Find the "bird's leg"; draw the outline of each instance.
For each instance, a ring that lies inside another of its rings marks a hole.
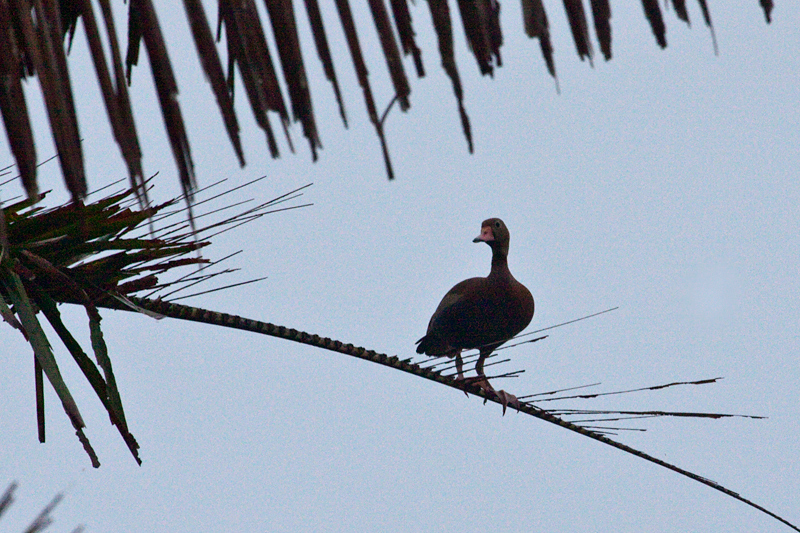
[[[464,380],[463,369],[463,360],[461,356],[461,351],[459,349],[455,355],[455,361],[457,372],[457,379],[460,381]]]
[[[483,369],[485,360],[491,352],[487,352],[481,351],[481,352],[477,361],[476,366],[477,379],[476,383],[483,391],[488,392],[495,393],[494,389],[488,381],[486,377]]]
[[[463,367],[463,360],[461,356],[461,350],[458,350],[455,355],[455,361],[457,372],[457,381],[464,382]],[[470,396],[469,395],[466,390],[464,390],[466,396]]]
[[[515,395],[508,393],[504,390],[496,391],[491,385],[485,375],[483,367],[485,359],[490,355],[491,351],[487,352],[482,351],[476,364],[476,372],[478,375],[478,381],[475,383],[488,395],[493,395],[499,399],[503,408],[503,414],[504,416],[508,405],[515,407],[519,410],[520,405]]]

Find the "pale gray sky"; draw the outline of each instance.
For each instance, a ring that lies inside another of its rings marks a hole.
[[[458,280],[488,273],[490,251],[471,242],[484,218],[500,216],[512,231],[510,270],[532,291],[537,307],[531,328],[540,328],[618,305],[614,313],[552,331],[548,340],[504,352],[525,375],[500,385],[519,395],[601,381],[608,390],[723,376],[720,384],[570,403],[572,407],[715,411],[769,416],[768,420],[651,420],[634,424],[648,431],[620,434],[621,441],[720,483],[800,524],[800,466],[797,462],[800,378],[799,183],[800,8],[780,2],[768,27],[754,1],[711,4],[720,54],[716,56],[696,5],[690,2],[691,30],[667,13],[669,49],[657,49],[638,2],[613,3],[614,60],[590,65],[577,59],[560,2],[547,2],[562,94],[545,71],[537,43],[523,38],[519,4],[503,2],[504,63],[493,80],[479,77],[456,17],[456,49],[477,151],[468,157],[450,84],[442,70],[425,2],[411,8],[428,77],[413,81],[410,113],[391,112],[386,128],[398,180],[387,183],[379,149],[332,8],[324,12],[351,126],[344,131],[329,87],[310,47],[305,54],[324,151],[314,165],[298,126],[292,132],[298,154],[270,161],[263,134],[252,123],[240,85],[236,96],[248,166],[240,171],[198,64],[181,7],[157,7],[182,91],[180,95],[201,186],[226,177],[232,186],[265,174],[270,177],[237,197],[269,198],[311,181],[311,208],[271,216],[215,239],[207,255],[218,258],[243,247],[232,282],[268,275],[259,284],[188,300],[190,304],[281,324],[409,358],[441,296]],[[53,532],[85,523],[88,531],[561,531],[789,531],[785,526],[718,492],[601,444],[513,412],[501,418],[498,406],[379,366],[272,338],[116,312],[105,312],[103,325],[132,432],[141,444],[142,467],[136,466],[92,392],[59,345],[56,353],[80,406],[103,467],[92,470],[54,396],[48,391],[48,443],[37,444],[32,355],[17,332],[3,328],[3,445],[0,449],[0,482],[19,480],[18,501],[3,520],[3,527],[18,532],[56,492],[66,490]],[[148,172],[161,172],[154,196],[162,200],[178,193],[176,173],[153,94],[146,54],[142,54],[131,89]],[[91,188],[126,176],[94,83],[75,87]],[[389,103],[390,88],[377,41],[363,42],[378,106]],[[42,158],[53,152],[33,81],[27,86]],[[69,61],[76,80],[93,77],[80,25]],[[64,197],[57,165],[42,168],[42,188]],[[373,36],[369,14],[363,7],[355,12],[362,36]],[[63,310],[88,341],[85,312]],[[304,45],[311,46],[302,5],[297,5]],[[118,4],[117,25],[124,28],[126,5]],[[3,142],[0,161],[11,161]]]

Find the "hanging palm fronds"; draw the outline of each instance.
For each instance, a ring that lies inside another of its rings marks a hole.
[[[20,177],[30,199],[37,195],[36,152],[21,79],[35,75],[39,80],[66,185],[75,200],[83,200],[88,190],[64,41],[82,20],[112,131],[127,166],[132,187],[144,195],[140,145],[126,85],[132,81],[132,67],[137,63],[142,42],[146,48],[167,134],[185,193],[189,198],[196,184],[191,152],[168,50],[167,36],[162,33],[153,0],[130,0],[128,15],[128,47],[123,68],[117,32],[109,0],[99,0],[105,37],[112,53],[108,59],[103,51],[101,31],[90,0],[30,3],[26,0],[0,0],[0,73],[5,81],[0,86],[0,107],[12,153],[20,171]],[[276,112],[293,151],[287,128],[291,121],[300,122],[315,161],[322,143],[317,130],[303,55],[310,44],[300,42],[293,0],[265,0],[266,14],[273,31],[281,70],[288,92],[289,107],[281,91],[272,51],[268,47],[261,19],[254,0],[218,0],[217,42],[215,46],[202,0],[183,0],[197,52],[219,106],[225,128],[241,166],[245,160],[239,137],[239,126],[232,102],[234,91],[234,71],[238,67],[254,119],[265,132],[271,156],[278,157],[279,148],[267,114]],[[346,117],[333,58],[349,52],[370,118],[380,140],[389,177],[393,176],[382,120],[373,97],[360,44],[365,36],[356,27],[349,0],[334,2],[349,50],[330,50],[318,0],[305,0],[306,12],[315,47],[346,126]],[[367,2],[394,89],[394,98],[403,110],[409,109],[411,88],[400,55],[411,55],[418,77],[425,74],[421,50],[417,47],[408,0],[374,0]],[[498,0],[456,0],[465,36],[481,74],[490,75],[501,65],[502,30]],[[451,11],[447,0],[428,0],[443,67],[452,81],[464,135],[472,152],[471,128],[463,103],[463,92],[454,57]],[[548,19],[542,0],[521,0],[525,32],[530,38],[538,38],[548,73],[556,77]],[[562,0],[579,58],[592,60],[593,52],[583,0]],[[611,10],[608,0],[589,0],[598,44],[606,61],[612,58]],[[666,24],[658,0],[642,0],[644,12],[659,46],[666,47]],[[671,0],[677,19],[689,23],[685,0]],[[217,49],[224,30],[227,74],[223,70]],[[713,33],[710,14],[705,0],[698,0],[705,22]],[[766,21],[770,23],[773,1],[760,0]]]

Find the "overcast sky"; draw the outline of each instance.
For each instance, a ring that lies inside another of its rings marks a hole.
[[[228,177],[230,187],[266,174],[269,178],[234,197],[264,200],[313,181],[304,198],[314,206],[267,217],[215,239],[205,255],[217,259],[241,248],[230,283],[268,275],[261,283],[186,300],[189,304],[285,325],[408,358],[442,295],[459,280],[489,272],[490,249],[471,242],[484,218],[501,216],[511,230],[510,269],[536,299],[535,330],[619,305],[616,312],[551,331],[547,340],[503,352],[524,375],[498,384],[518,395],[599,382],[598,392],[722,376],[718,384],[564,403],[563,407],[703,411],[763,415],[768,419],[662,419],[627,422],[619,440],[722,484],[800,525],[800,403],[800,285],[798,278],[800,203],[800,57],[800,8],[780,2],[768,27],[756,1],[710,4],[720,53],[716,56],[696,3],[690,2],[691,29],[666,12],[668,49],[658,49],[638,2],[613,2],[614,60],[590,65],[577,59],[561,3],[547,2],[562,94],[546,72],[537,42],[524,38],[518,2],[503,2],[504,64],[492,79],[481,77],[466,46],[454,5],[456,48],[476,149],[468,156],[449,79],[443,73],[426,2],[411,7],[428,77],[413,80],[410,112],[391,111],[386,127],[397,179],[387,182],[378,141],[368,120],[334,10],[323,11],[351,125],[346,131],[316,58],[301,2],[295,4],[323,149],[314,165],[299,126],[291,129],[297,153],[270,160],[263,135],[254,124],[240,83],[235,94],[248,166],[240,171],[195,54],[181,6],[157,6],[181,90],[180,98],[201,186]],[[51,335],[65,377],[78,402],[103,467],[92,469],[51,389],[47,389],[47,444],[37,443],[32,353],[17,332],[3,327],[1,484],[18,479],[17,502],[3,519],[3,528],[19,532],[58,491],[65,491],[53,532],[84,524],[88,531],[458,531],[658,531],[789,531],[784,525],[705,486],[596,442],[523,415],[508,414],[454,390],[369,363],[270,337],[106,310],[103,325],[131,430],[141,445],[142,466],[137,466],[69,356]],[[69,56],[91,189],[127,176],[106,120],[80,24]],[[131,88],[148,174],[160,172],[153,196],[160,201],[180,193],[143,52]],[[368,12],[353,2],[378,107],[388,104],[391,89]],[[26,85],[41,159],[54,153],[34,81]],[[55,188],[52,201],[65,199],[58,165],[41,168],[41,189]],[[63,308],[88,351],[86,313]],[[118,27],[125,31],[127,6],[115,2]],[[5,140],[0,145],[0,165],[12,162]],[[4,201],[20,192],[15,183],[1,190]]]

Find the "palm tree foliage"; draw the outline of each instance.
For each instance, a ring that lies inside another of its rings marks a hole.
[[[22,84],[24,77],[37,75],[42,91],[65,182],[74,199],[82,199],[87,192],[79,128],[72,96],[70,73],[63,42],[67,35],[74,35],[78,21],[82,21],[112,131],[128,169],[132,187],[143,188],[142,154],[127,88],[144,42],[165,125],[184,190],[190,197],[195,181],[190,145],[177,96],[178,88],[153,0],[130,0],[127,25],[127,50],[123,64],[120,42],[109,0],[99,0],[100,14],[96,16],[91,0],[0,0],[0,69],[5,81],[0,87],[0,105],[8,140],[29,197],[37,195],[36,152]],[[278,144],[268,115],[276,113],[284,131],[292,121],[299,122],[315,159],[320,144],[304,62],[311,44],[299,42],[298,19],[293,0],[265,0],[266,15],[275,37],[279,67],[268,45],[255,0],[218,0],[216,42],[201,0],[184,0],[184,8],[201,63],[217,100],[227,133],[241,165],[245,164],[233,102],[234,74],[237,67],[256,123],[264,130],[272,157],[278,157]],[[333,60],[334,55],[350,55],[369,115],[380,140],[389,177],[393,176],[381,118],[371,91],[367,66],[361,51],[364,34],[357,30],[348,0],[334,1],[348,50],[331,50],[318,0],[305,0],[304,5],[315,48],[346,126],[346,117]],[[415,42],[415,31],[407,0],[368,0],[368,4],[393,85],[395,98],[403,111],[410,107],[410,84],[400,55],[411,55],[418,78],[425,74],[421,51]],[[491,75],[502,63],[500,50],[503,43],[499,2],[495,0],[456,0],[466,40],[482,75]],[[452,9],[448,0],[427,0],[443,66],[452,82],[464,133],[471,151],[472,142],[454,50]],[[548,19],[543,0],[521,0],[525,33],[531,38],[537,38],[549,73],[556,76]],[[579,58],[592,60],[594,53],[589,32],[590,24],[583,0],[562,0]],[[613,56],[610,0],[590,0],[591,18],[600,50],[607,61]],[[659,46],[666,47],[666,23],[659,0],[642,0],[643,13]],[[690,23],[685,0],[667,1],[678,20]],[[759,0],[767,21],[771,21],[772,0]],[[706,24],[711,28],[711,16],[705,0],[698,0]],[[218,51],[223,33],[227,60],[226,73]],[[288,102],[277,81],[280,69],[288,92]],[[103,36],[109,44],[110,58],[103,52]]]
[[[22,332],[33,348],[35,356],[37,416],[40,442],[45,441],[44,375],[54,388],[78,436],[96,467],[100,465],[83,430],[85,425],[78,408],[62,377],[51,347],[37,316],[39,310],[56,332],[95,391],[134,457],[139,461],[137,443],[129,431],[100,326],[101,317],[94,303],[99,295],[113,292],[118,298],[159,285],[156,274],[183,265],[206,262],[198,257],[180,257],[207,244],[193,240],[185,234],[171,241],[130,235],[144,222],[175,201],[144,209],[125,207],[133,195],[131,189],[85,205],[72,204],[50,209],[41,208],[31,198],[6,206],[2,210],[0,277],[2,292],[0,307],[4,319]],[[56,304],[65,301],[76,302],[84,307],[88,316],[91,341],[97,365],[88,357],[62,321]]]
[[[37,316],[40,311],[67,349],[102,403],[135,459],[139,462],[138,445],[129,430],[100,325],[99,302],[111,300],[124,308],[148,313],[130,300],[135,294],[151,296],[168,287],[174,292],[207,280],[225,271],[208,274],[193,269],[189,274],[167,281],[163,276],[182,267],[196,265],[211,266],[209,260],[193,254],[209,244],[209,240],[199,241],[198,236],[212,236],[228,228],[254,220],[265,214],[301,206],[275,207],[300,196],[298,189],[219,221],[195,229],[183,221],[164,225],[166,218],[182,215],[185,209],[174,209],[180,198],[145,208],[139,208],[133,189],[127,189],[91,203],[73,203],[49,209],[40,206],[40,200],[28,198],[0,208],[0,313],[5,321],[22,333],[34,350],[38,432],[40,441],[45,442],[44,377],[52,385],[81,442],[96,468],[100,463],[83,430],[85,425],[77,405],[61,375],[54,353]],[[91,344],[96,363],[86,354],[62,320],[57,306],[60,302],[82,305],[88,316]],[[160,222],[160,230],[147,229],[147,221]],[[207,200],[219,198],[224,192]]]

